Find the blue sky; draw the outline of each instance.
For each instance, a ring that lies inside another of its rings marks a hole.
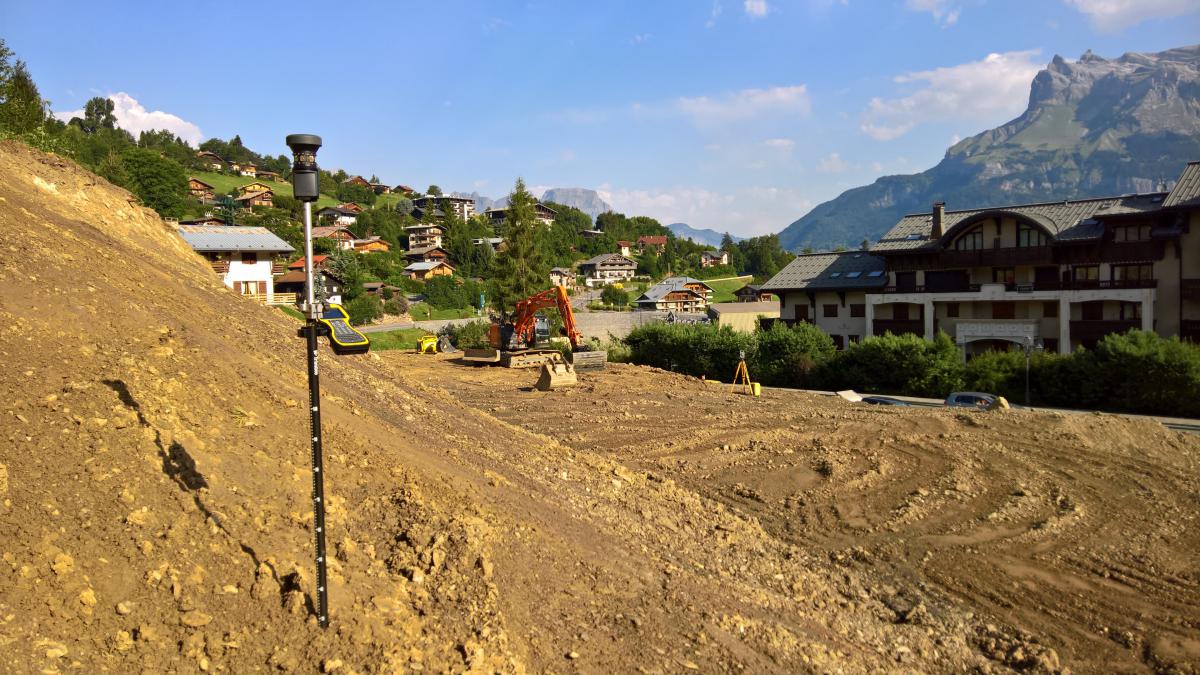
[[[1031,77],[1057,53],[1073,60],[1089,48],[1105,58],[1193,44],[1200,36],[1200,0],[698,0],[691,2],[594,2],[280,3],[72,3],[5,0],[0,5],[0,33],[31,71],[56,112],[77,111],[91,95],[116,96],[119,122],[127,128],[168,127],[189,138],[240,135],[249,148],[278,155],[288,132],[313,132],[325,138],[319,163],[395,183],[504,196],[519,175],[533,188],[577,186],[599,189],[620,211],[746,235],[778,231],[816,204],[881,175],[918,172],[935,164],[953,141],[1004,122],[1023,111]]]

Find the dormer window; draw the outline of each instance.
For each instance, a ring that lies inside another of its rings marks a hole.
[[[1041,229],[1025,224],[1019,224],[1017,235],[1017,247],[1039,247],[1049,245],[1049,238]]]
[[[980,250],[984,248],[983,244],[984,240],[982,228],[977,227],[960,236],[955,242],[954,247],[957,250]]]
[[[1125,242],[1148,241],[1151,237],[1150,233],[1151,229],[1151,225],[1147,224],[1139,224],[1137,225],[1114,226],[1112,229],[1113,233],[1113,241],[1118,243]]]

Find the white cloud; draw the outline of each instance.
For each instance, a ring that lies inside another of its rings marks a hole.
[[[1105,32],[1116,32],[1150,19],[1171,17],[1200,12],[1200,4],[1193,0],[1064,0],[1066,4],[1087,15],[1098,30]]]
[[[771,138],[763,142],[768,147],[784,151],[789,152],[794,148],[795,143],[793,140],[784,138]]]
[[[766,0],[744,0],[744,9],[747,15],[755,19],[759,19],[764,17],[769,13],[769,8]]]
[[[875,98],[870,101],[860,126],[862,132],[878,140],[891,140],[907,133],[920,124],[937,121],[967,121],[983,127],[993,126],[1012,118],[1026,108],[1031,81],[1042,66],[1034,60],[1039,50],[990,54],[979,61],[927,71],[910,73],[893,78],[900,85],[921,84],[920,88],[906,96],[891,99]]]
[[[721,232],[728,231],[741,236],[754,236],[778,231],[813,207],[814,203],[791,189],[766,186],[753,186],[729,192],[720,192],[694,187],[638,189],[618,188],[605,184],[596,191],[617,211],[630,215],[647,215],[665,224],[683,222],[699,228],[710,228]]]
[[[805,84],[761,89],[747,89],[718,96],[682,97],[674,100],[672,106],[675,110],[691,118],[700,127],[744,120],[766,114],[788,113],[806,115],[811,111],[811,105]]]
[[[652,36],[650,33],[645,33],[641,34],[637,34],[632,37],[630,41],[631,44],[636,45],[642,44],[650,40]]]
[[[842,159],[838,152],[832,152],[830,155],[819,160],[817,167],[817,171],[821,173],[842,173],[851,169],[851,164]]]
[[[709,18],[705,23],[705,28],[712,28],[716,25],[717,21],[723,10],[722,6],[719,0],[714,0],[711,10]]]
[[[960,16],[961,11],[954,0],[906,0],[906,7],[910,10],[920,12],[927,12],[931,14],[935,21],[946,27],[954,25]]]
[[[156,130],[168,130],[194,146],[203,141],[203,136],[198,126],[176,115],[162,111],[148,111],[141,103],[125,92],[116,92],[106,97],[114,102],[114,114],[117,126],[136,136],[143,131]],[[68,121],[73,117],[83,118],[84,111],[80,109],[75,111],[58,112],[53,114],[60,120]]]

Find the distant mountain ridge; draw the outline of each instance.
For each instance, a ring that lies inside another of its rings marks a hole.
[[[602,213],[612,210],[612,206],[605,201],[595,190],[583,188],[552,188],[545,191],[540,198],[543,202],[554,202],[575,208],[586,213],[594,220]]]
[[[1116,59],[1105,59],[1087,51],[1076,63],[1057,56],[1033,80],[1027,110],[1016,119],[953,145],[939,164],[919,174],[883,176],[870,185],[851,189],[813,209],[779,233],[783,247],[793,250],[858,244],[863,238],[874,240],[906,214],[927,211],[933,201],[945,200],[949,209],[998,206],[1007,204],[1152,191],[1179,174],[1188,161],[1200,159],[1200,44],[1152,54],[1128,53]]]
[[[667,226],[675,235],[677,238],[686,239],[691,239],[694,243],[719,247],[725,234],[716,230],[695,228],[685,223],[673,223]],[[742,241],[744,238],[730,235],[734,242]]]

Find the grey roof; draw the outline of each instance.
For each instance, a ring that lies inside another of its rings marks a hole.
[[[773,301],[717,303],[711,304],[708,307],[710,314],[716,315],[727,314],[741,314],[745,313],[760,314],[778,314],[780,311],[780,303],[777,299]]]
[[[568,268],[558,267],[554,267],[550,269],[551,273],[557,272],[563,274],[568,274],[568,275],[572,274],[572,270]]]
[[[637,303],[655,303],[670,292],[677,291],[684,291],[691,292],[699,297],[703,297],[693,290],[686,287],[686,284],[690,283],[703,285],[711,291],[712,289],[702,281],[690,277],[680,276],[667,278],[651,287],[636,300]]]
[[[1193,207],[1200,207],[1200,162],[1191,162],[1185,168],[1173,188],[1163,202],[1163,207],[1178,207],[1182,206]]]
[[[682,286],[689,283],[703,285],[711,291],[713,290],[710,286],[701,280],[685,276],[676,276],[663,279],[658,285],[669,285]]]
[[[632,266],[636,268],[636,262],[618,253],[608,253],[598,255],[582,263],[581,266],[594,266],[607,263],[613,265]]]
[[[422,224],[418,224],[405,227],[406,230],[414,231],[417,230],[426,230],[437,229],[445,232],[445,228],[443,225],[434,223],[426,223]]]
[[[449,265],[443,261],[430,261],[426,262],[416,262],[405,267],[405,271],[429,271],[441,265]]]
[[[187,243],[195,250],[201,252],[248,251],[293,252],[294,248],[264,227],[193,225],[179,225],[178,230]]]
[[[323,213],[330,212],[337,213],[343,215],[347,215],[356,217],[358,213],[350,209],[339,206],[328,206],[319,210],[317,213],[319,215]]]
[[[827,289],[832,290],[882,287],[886,284],[885,263],[882,257],[859,251],[805,254],[799,255],[782,270],[760,287],[760,291]],[[878,272],[874,277],[871,272]]]
[[[948,235],[954,227],[967,221],[998,215],[1023,217],[1041,226],[1057,241],[1071,241],[1095,239],[1103,233],[1103,225],[1097,218],[1111,216],[1153,212],[1163,207],[1165,193],[1148,193],[1131,195],[1006,206],[957,211],[945,211],[942,231]],[[872,252],[887,252],[938,250],[941,240],[931,239],[932,213],[919,213],[905,216],[871,247]]]

